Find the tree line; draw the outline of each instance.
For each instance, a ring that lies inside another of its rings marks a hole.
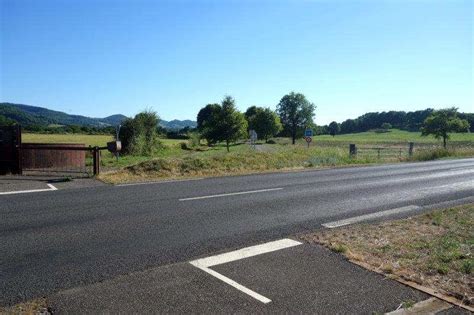
[[[296,137],[300,136],[305,128],[314,125],[313,121],[315,105],[307,100],[303,94],[291,92],[283,97],[277,106],[276,111],[264,107],[250,106],[244,114],[238,111],[235,103],[235,99],[230,96],[226,96],[220,104],[208,104],[200,110],[197,116],[197,128],[201,135],[207,142],[211,146],[218,142],[225,142],[228,152],[230,143],[247,137],[249,130],[255,130],[259,138],[266,141],[275,135],[290,136],[294,145]]]
[[[317,134],[345,134],[363,132],[380,129],[387,129],[386,127],[394,128],[409,131],[420,131],[426,119],[434,113],[435,109],[427,108],[429,109],[408,112],[402,111],[374,112],[367,113],[355,119],[348,119],[340,123],[333,121],[328,125],[322,126],[318,126],[316,130]],[[458,118],[466,120],[469,123],[471,132],[474,132],[474,114],[470,113],[457,113]]]

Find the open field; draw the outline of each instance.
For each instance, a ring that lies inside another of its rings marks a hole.
[[[346,255],[349,259],[362,262],[388,275],[395,276],[428,287],[459,299],[463,303],[471,306],[474,302],[474,289],[472,285],[472,276],[474,272],[474,232],[472,228],[474,224],[474,204],[436,211],[406,219],[390,221],[377,224],[363,224],[323,231],[303,236],[305,240],[322,244],[335,251]]]
[[[368,132],[355,134],[332,136],[316,136],[308,149],[303,139],[299,139],[294,147],[288,138],[274,138],[275,144],[258,143],[255,149],[244,143],[232,145],[229,154],[223,144],[212,147],[202,146],[195,148],[182,147],[183,144],[188,144],[188,140],[160,139],[162,146],[153,156],[121,156],[118,161],[109,152],[103,151],[101,163],[105,172],[101,177],[104,181],[115,182],[134,181],[199,176],[213,176],[311,168],[408,161],[408,142],[415,142],[415,154],[411,160],[428,160],[449,157],[457,157],[474,156],[474,134],[453,134],[448,151],[441,149],[441,142],[431,137],[421,137],[419,133],[394,130],[387,133]],[[56,134],[23,134],[24,142],[61,143],[81,143],[94,146],[103,146],[113,137],[104,135]],[[348,143],[355,143],[360,151],[355,159],[349,157]],[[375,148],[383,148],[379,152]]]

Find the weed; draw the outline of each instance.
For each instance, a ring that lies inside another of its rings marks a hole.
[[[337,253],[345,253],[349,250],[348,249],[345,245],[341,244],[335,244],[330,247],[331,250]]]
[[[468,259],[462,262],[461,267],[461,271],[466,274],[468,275],[472,274],[472,272],[474,268],[474,259],[470,258],[472,259]]]
[[[411,300],[407,300],[407,301],[402,302],[402,307],[405,309],[409,309],[415,305],[415,301]]]

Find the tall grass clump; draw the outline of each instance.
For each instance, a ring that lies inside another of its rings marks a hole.
[[[158,132],[157,128],[159,120],[157,113],[153,111],[147,110],[138,114],[133,118],[129,118],[124,121],[120,130],[119,137],[122,143],[122,152],[125,154],[147,156],[153,155],[160,147],[160,143],[158,139]]]

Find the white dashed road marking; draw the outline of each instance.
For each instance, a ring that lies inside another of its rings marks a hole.
[[[179,199],[179,201],[184,201],[195,200],[213,198],[221,197],[238,195],[247,194],[260,193],[274,191],[281,190],[284,188],[272,188],[270,189],[263,189],[259,190],[247,191],[231,193],[220,194],[204,196],[197,197],[183,198]]]
[[[58,190],[56,187],[51,184],[47,184],[47,186],[50,188],[46,189],[40,189],[28,190],[16,191],[0,192],[0,195],[20,194],[27,193],[39,192],[52,191]]]
[[[327,228],[334,228],[352,224],[357,223],[364,221],[383,217],[401,213],[408,212],[420,209],[421,207],[414,205],[410,205],[404,207],[396,208],[384,211],[354,217],[337,221],[325,223],[321,225]]]
[[[230,262],[263,254],[299,245],[303,243],[290,239],[283,239],[276,241],[270,242],[263,244],[245,248],[231,252],[191,261],[190,264],[202,270],[254,298],[265,304],[271,302],[271,300],[241,285],[229,278],[209,268],[210,267]]]

